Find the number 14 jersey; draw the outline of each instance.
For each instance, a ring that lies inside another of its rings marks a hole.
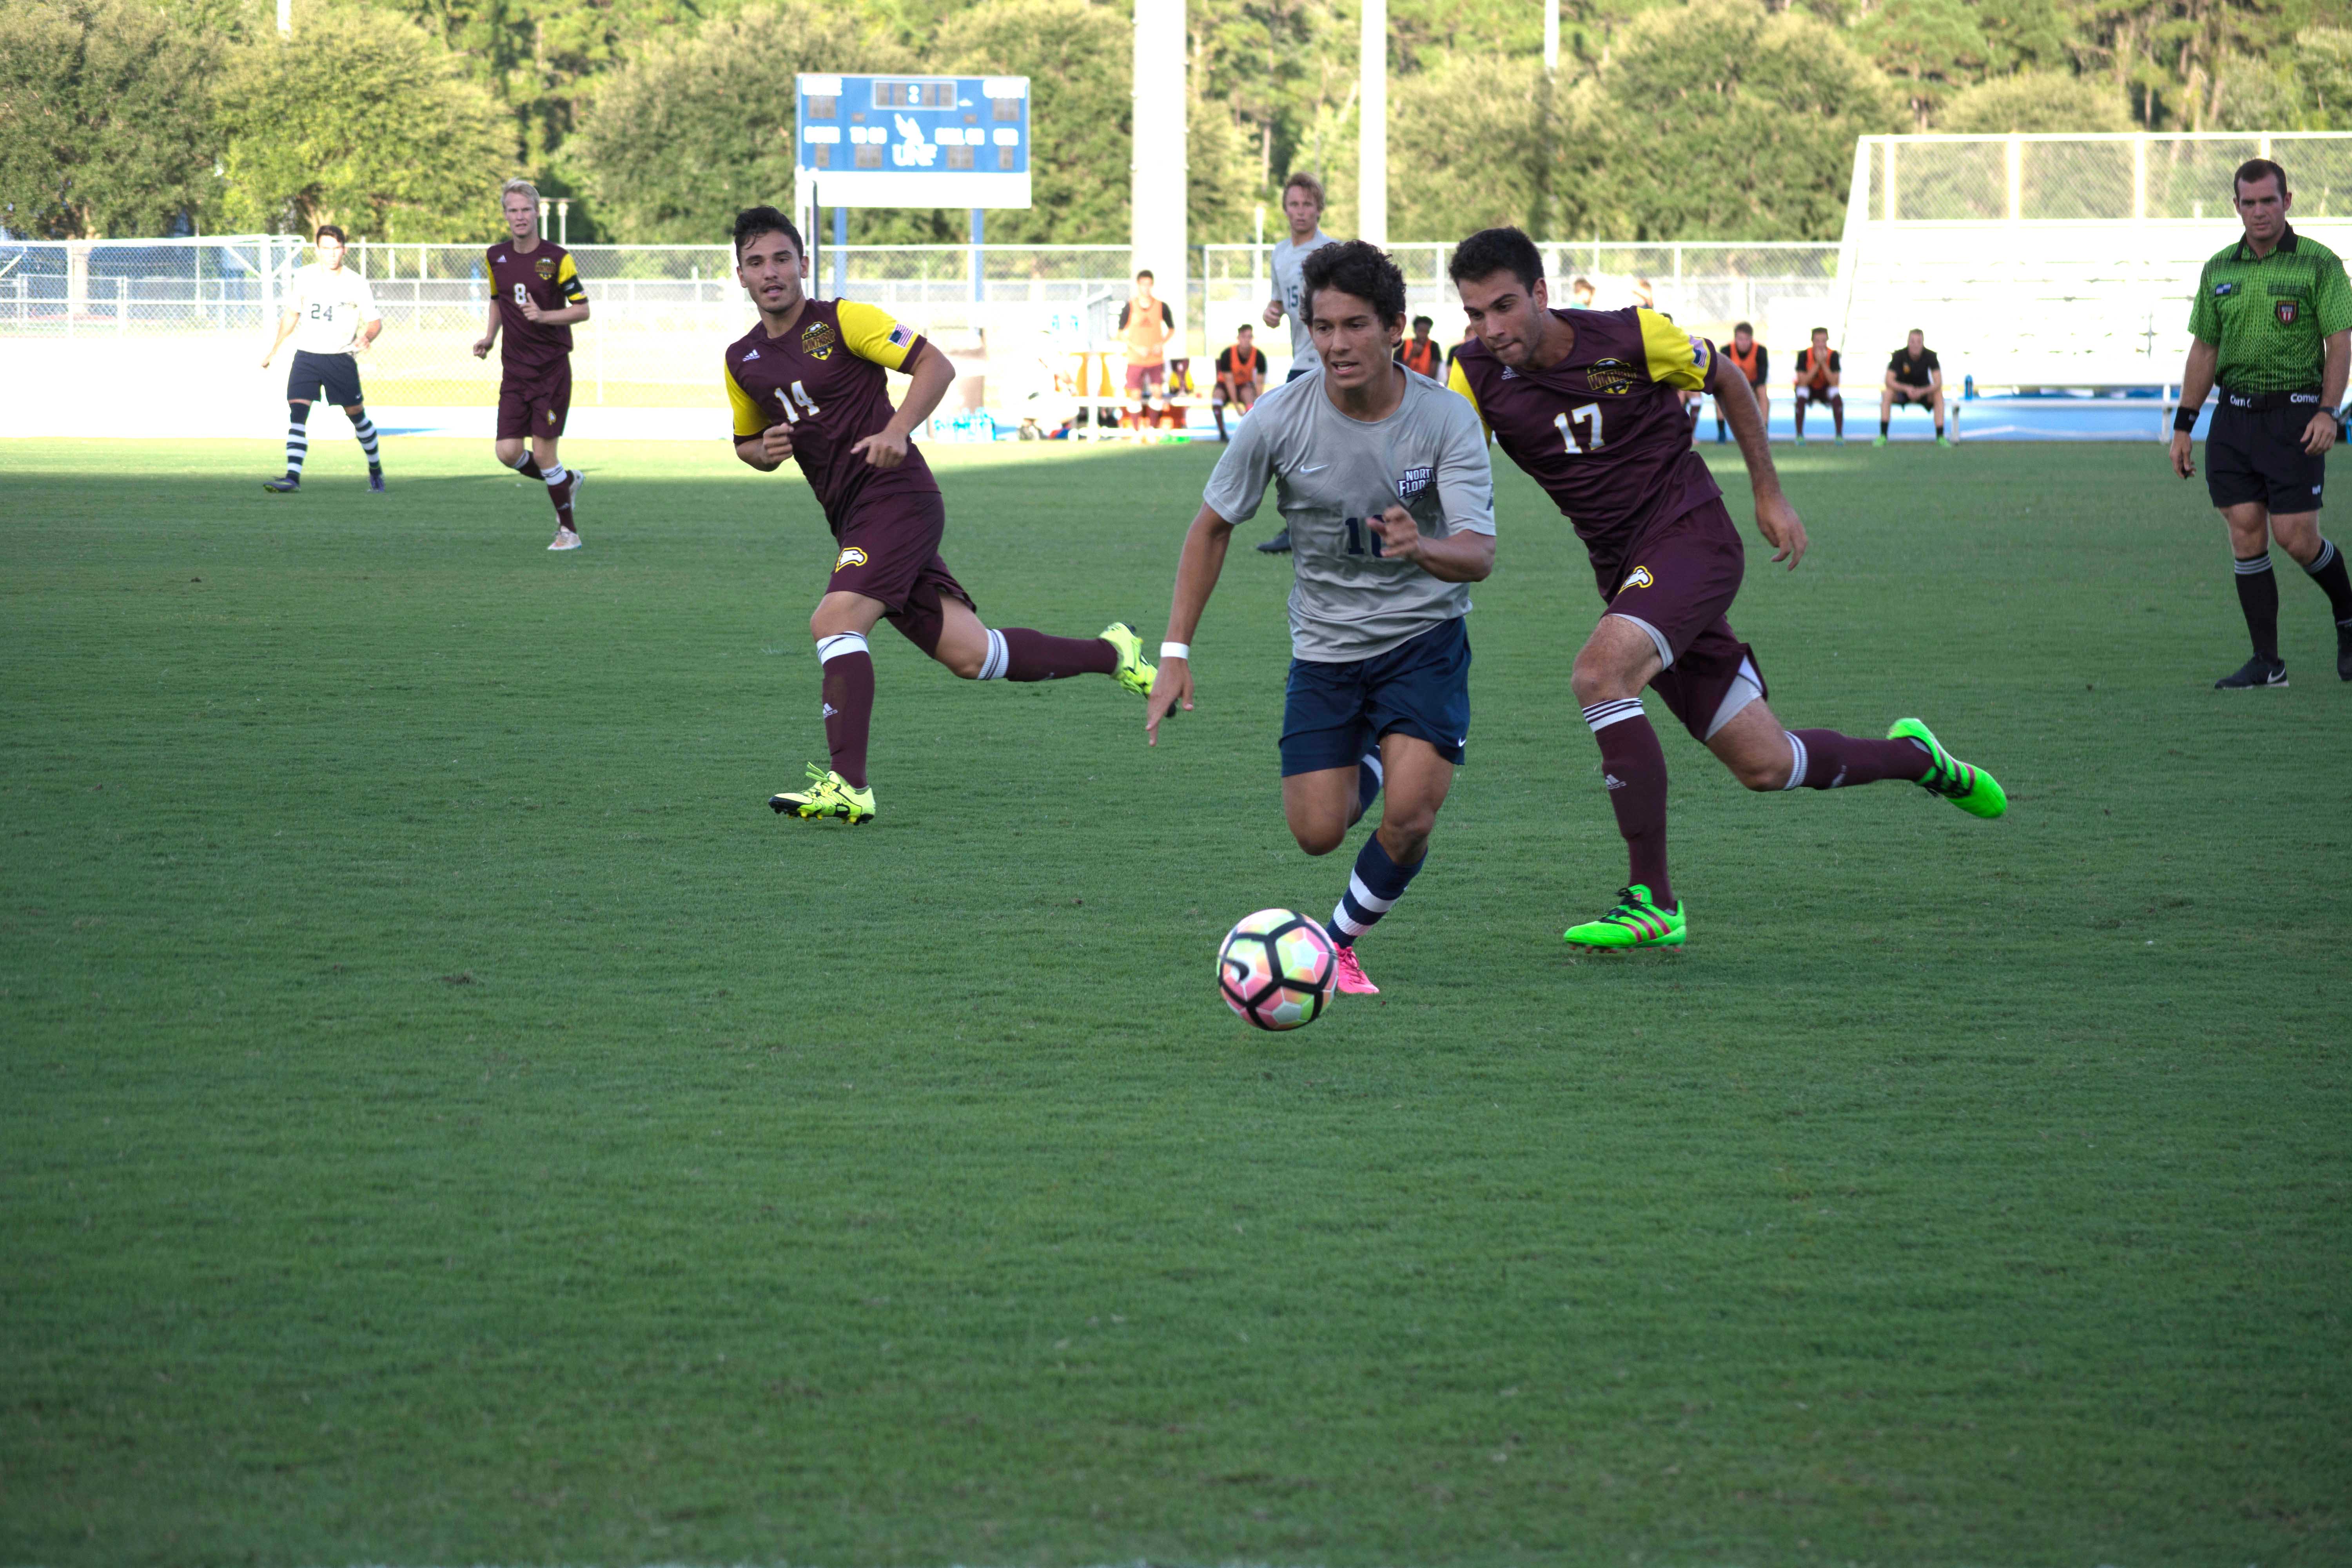
[[[782,337],[770,337],[763,321],[724,351],[726,384],[733,416],[733,440],[744,441],[778,424],[790,424],[794,458],[824,508],[829,527],[837,535],[859,504],[888,496],[938,492],[938,485],[920,452],[910,442],[905,460],[894,469],[877,468],[851,448],[856,441],[883,430],[897,412],[888,395],[887,372],[909,367],[928,341],[876,307],[854,301],[809,300],[795,324]]]
[[[1576,342],[1564,360],[1540,372],[1506,366],[1475,338],[1456,353],[1448,384],[1471,402],[1505,452],[1545,489],[1589,545],[1630,542],[1654,524],[1670,521],[1722,493],[1692,444],[1691,424],[1677,394],[1703,388],[1716,353],[1706,339],[1687,334],[1656,311],[1636,307],[1609,311],[1575,310],[1553,312],[1573,326]]]

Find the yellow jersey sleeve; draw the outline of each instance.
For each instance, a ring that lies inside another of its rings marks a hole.
[[[1648,309],[1639,309],[1637,314],[1641,327],[1646,367],[1651,379],[1657,384],[1693,391],[1703,389],[1714,358],[1714,350],[1705,338],[1683,332],[1669,318]]]
[[[567,305],[585,303],[586,296],[572,256],[568,253],[560,260],[554,283],[557,294]]]
[[[907,355],[919,340],[919,333],[901,324],[876,306],[844,300],[837,306],[837,317],[845,344],[854,355],[890,370],[904,370]]]
[[[1446,384],[1449,389],[1464,397],[1479,415],[1482,426],[1486,424],[1482,411],[1458,357],[1450,367]]]
[[[723,372],[730,402],[732,410],[734,439],[740,441],[761,434],[769,423],[762,406],[746,392],[733,375],[730,366]]]

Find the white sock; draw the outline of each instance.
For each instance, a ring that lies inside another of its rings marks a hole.
[[[568,479],[568,472],[559,462],[554,468],[542,469],[542,476],[546,483],[551,488],[561,485]]]

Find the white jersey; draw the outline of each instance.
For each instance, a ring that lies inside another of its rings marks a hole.
[[[1286,237],[1272,248],[1271,266],[1276,292],[1286,313],[1292,336],[1293,369],[1310,368],[1319,364],[1305,309],[1303,269],[1305,258],[1311,251],[1340,242],[1318,230],[1303,242]]]
[[[362,322],[382,320],[365,279],[348,265],[333,271],[316,262],[302,267],[295,275],[286,306],[300,318],[291,341],[297,351],[319,354],[348,353]]]
[[[1269,479],[1277,486],[1277,504],[1289,533],[1296,576],[1289,602],[1294,656],[1311,664],[1349,662],[1373,658],[1471,610],[1469,584],[1439,580],[1413,563],[1385,558],[1366,520],[1399,503],[1412,514],[1423,537],[1443,538],[1464,531],[1494,535],[1493,481],[1485,430],[1469,400],[1400,365],[1407,383],[1399,407],[1377,423],[1356,420],[1331,405],[1319,371],[1277,387],[1258,400],[1220,460],[1203,495],[1206,506],[1229,522],[1246,521],[1257,510]]]

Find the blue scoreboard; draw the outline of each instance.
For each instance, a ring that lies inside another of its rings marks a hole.
[[[1023,77],[860,76],[803,74],[797,78],[796,183],[816,205],[1027,208],[1030,205],[1030,82]]]

